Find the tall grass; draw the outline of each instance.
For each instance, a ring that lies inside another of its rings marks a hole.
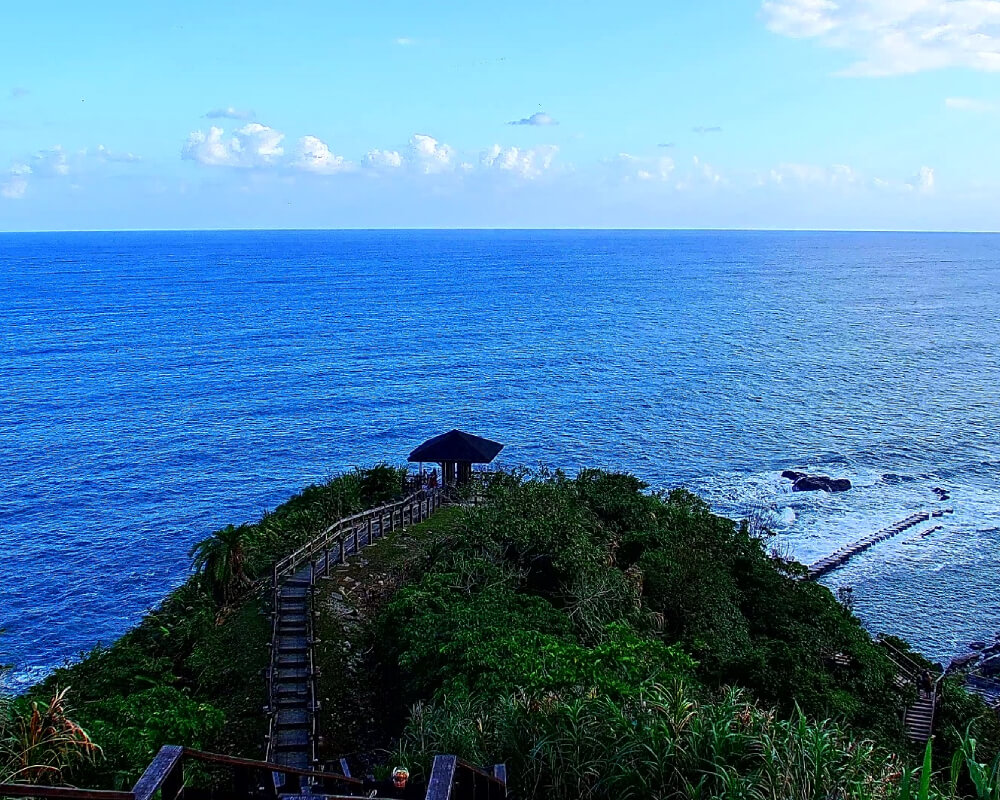
[[[932,774],[929,744],[922,766],[912,767],[868,739],[859,739],[832,721],[810,721],[800,711],[785,719],[751,701],[742,690],[726,689],[711,698],[696,698],[684,684],[646,686],[634,698],[617,702],[605,696],[509,696],[489,706],[464,696],[416,706],[395,757],[418,772],[426,768],[434,753],[449,752],[478,764],[506,762],[517,797],[553,800],[720,798],[735,800],[825,800],[855,798],[861,800],[939,800],[969,797],[979,800],[1000,800],[1000,758],[983,765],[976,760],[975,741],[966,737],[948,776]]]
[[[17,709],[9,699],[0,698],[0,782],[11,782],[35,784],[42,783],[56,784],[61,782],[62,770],[71,763],[93,758],[100,754],[100,749],[80,726],[69,718],[66,702],[67,689],[56,692],[48,703],[33,702],[24,710]]]

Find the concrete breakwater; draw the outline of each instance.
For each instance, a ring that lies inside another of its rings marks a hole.
[[[815,579],[846,563],[850,558],[880,542],[893,537],[914,526],[945,514],[953,513],[953,509],[949,508],[932,511],[917,512],[891,525],[843,547],[831,554],[813,563],[808,569],[808,575],[810,579]]]

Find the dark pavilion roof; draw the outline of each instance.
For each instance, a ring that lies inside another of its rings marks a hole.
[[[503,444],[458,430],[454,429],[446,433],[433,437],[417,447],[409,454],[408,461],[488,463],[492,461],[503,448]]]

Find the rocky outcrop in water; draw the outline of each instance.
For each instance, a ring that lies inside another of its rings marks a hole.
[[[950,494],[946,489],[939,487],[933,487],[932,492],[937,496],[939,500],[944,501],[950,499]]]
[[[1000,655],[994,655],[984,660],[980,666],[981,671],[984,676],[991,677],[1000,676]]]
[[[851,480],[844,478],[839,479],[821,475],[811,475],[807,473],[791,470],[782,471],[782,477],[793,481],[792,490],[796,492],[816,491],[839,492],[850,490],[852,487]]]
[[[951,672],[958,669],[962,669],[968,667],[977,662],[980,656],[974,652],[966,655],[957,657],[952,659],[948,666],[947,671]]]

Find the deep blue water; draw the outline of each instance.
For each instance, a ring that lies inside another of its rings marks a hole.
[[[355,465],[401,460],[423,438],[456,426],[506,442],[501,463],[628,468],[657,488],[684,485],[702,493],[720,512],[738,514],[754,503],[769,507],[781,528],[779,544],[807,562],[916,509],[940,507],[930,488],[943,486],[953,493],[943,530],[910,545],[907,536],[875,548],[825,580],[832,587],[850,583],[869,627],[906,635],[931,657],[946,658],[1000,627],[1000,389],[1000,237],[987,235],[688,232],[251,232],[0,234],[0,628],[0,662],[11,662],[20,685],[99,641],[110,642],[186,576],[189,546],[223,524],[253,519],[305,485]],[[857,488],[842,495],[791,495],[779,472],[793,465],[851,478]]]

